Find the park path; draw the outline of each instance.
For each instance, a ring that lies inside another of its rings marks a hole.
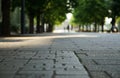
[[[34,36],[29,35],[25,35],[21,37],[4,37],[0,38],[0,78],[89,78],[89,76],[86,70],[79,60],[77,56],[75,55],[74,50],[78,48],[71,42],[70,38],[73,36],[69,34],[53,34],[43,33],[45,34],[37,35],[32,35]]]
[[[120,34],[118,33],[108,33],[110,34],[104,33],[42,33],[44,34],[30,35],[26,35],[19,37],[5,37],[0,38],[0,78],[120,78]]]

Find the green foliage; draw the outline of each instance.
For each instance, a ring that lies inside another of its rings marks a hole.
[[[14,11],[16,7],[20,7],[21,5],[21,0],[12,0],[12,4],[11,2],[12,7],[11,10]]]
[[[66,13],[73,11],[69,9],[72,8],[73,8],[77,6],[77,1],[75,0],[25,0],[25,6],[26,10],[25,8],[26,11],[25,11],[28,15],[28,17],[33,17],[33,19],[40,15],[40,22],[44,22],[49,24],[50,23],[52,25],[59,24],[65,20],[66,18]],[[20,7],[21,5],[21,0],[12,0],[12,8],[14,11],[16,7]],[[67,6],[68,5],[70,6]]]
[[[66,5],[66,0],[56,0],[52,1],[49,1],[48,5],[47,6],[46,11],[44,13],[45,20],[48,22],[52,22],[50,23],[54,24],[58,23],[56,24],[60,23],[65,20],[66,16],[65,13],[68,12]]]
[[[119,23],[120,23],[120,17],[118,17],[116,22]]]
[[[108,11],[106,7],[107,5],[105,1],[106,0],[78,0],[79,2],[79,6],[76,8],[75,9],[73,14],[75,19],[75,22],[82,24],[90,24],[96,22],[94,23],[100,24],[104,19],[106,15],[107,17]]]
[[[118,28],[120,33],[120,17],[118,17],[117,20]]]
[[[111,11],[111,17],[118,16],[120,16],[120,7],[119,9],[120,5],[120,0],[112,0],[111,3],[110,9]]]

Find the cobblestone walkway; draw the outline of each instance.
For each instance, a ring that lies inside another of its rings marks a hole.
[[[118,33],[111,33],[107,34],[103,33],[61,33],[43,33],[45,34],[29,35],[21,37],[4,37],[0,38],[0,78],[120,78],[120,34]]]
[[[89,76],[87,72],[76,56],[73,50],[70,50],[70,48],[76,49],[75,48],[74,44],[73,46],[69,39],[61,39],[61,36],[59,40],[55,37],[51,36],[47,37],[43,37],[39,36],[40,37],[14,37],[0,38],[0,78],[89,78]]]

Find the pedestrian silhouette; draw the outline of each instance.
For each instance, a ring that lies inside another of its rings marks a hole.
[[[70,29],[70,28],[69,24],[67,27],[68,33]]]

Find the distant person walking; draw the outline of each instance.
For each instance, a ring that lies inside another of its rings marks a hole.
[[[67,27],[68,33],[70,29],[70,28],[69,24]]]

